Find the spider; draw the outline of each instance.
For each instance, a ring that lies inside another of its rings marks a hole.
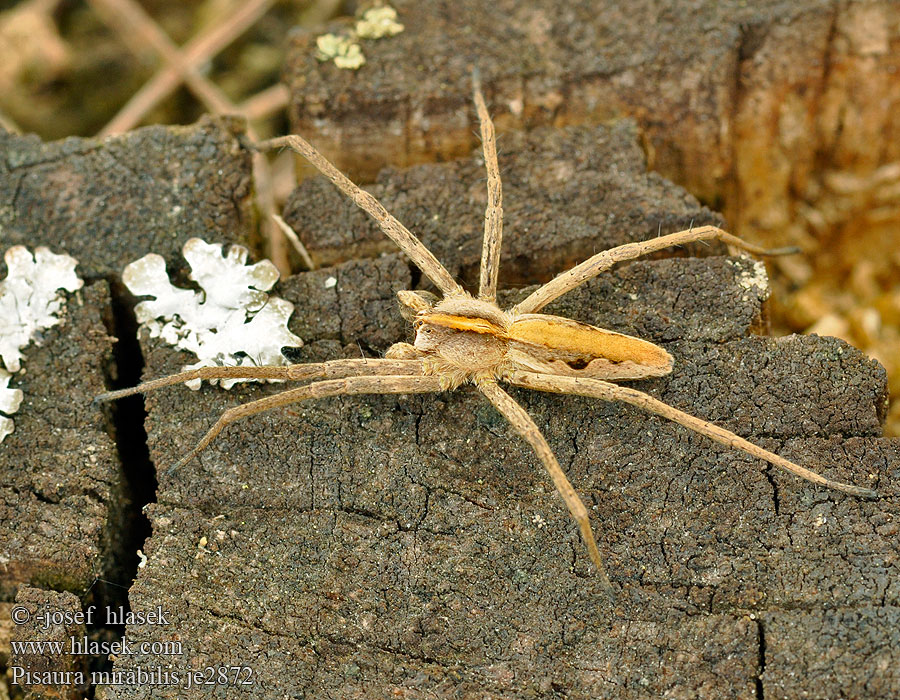
[[[371,195],[354,184],[305,140],[293,134],[251,145],[257,151],[290,148],[303,156],[376,221],[382,230],[442,293],[442,299],[425,292],[398,291],[401,312],[415,327],[415,343],[394,343],[382,359],[347,359],[283,366],[235,367],[206,367],[182,372],[97,396],[98,400],[111,400],[195,379],[244,378],[316,381],[226,410],[196,446],[174,465],[173,470],[197,456],[226,426],[242,418],[304,400],[344,395],[429,393],[445,391],[470,383],[507,419],[517,433],[529,443],[545,467],[576,524],[604,589],[612,590],[591,526],[586,507],[565,475],[541,431],[526,411],[500,386],[501,382],[545,392],[579,395],[609,401],[621,401],[663,417],[728,446],[746,452],[816,484],[861,497],[875,497],[874,490],[833,481],[766,450],[725,429],[681,411],[642,392],[613,382],[661,376],[672,372],[673,358],[667,351],[649,341],[539,312],[549,303],[614,265],[655,251],[693,241],[716,240],[757,255],[783,255],[794,249],[762,250],[714,226],[705,226],[622,245],[599,253],[552,279],[507,311],[495,303],[502,232],[502,194],[494,129],[481,91],[479,78],[475,75],[473,92],[483,145],[488,191],[478,295],[471,295],[458,284],[433,254]]]

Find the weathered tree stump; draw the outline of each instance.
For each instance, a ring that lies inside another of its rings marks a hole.
[[[325,30],[295,35],[284,76],[291,90],[291,129],[311,139],[342,167],[369,183],[384,164],[400,166],[460,157],[478,145],[471,96],[471,66],[479,66],[489,106],[500,132],[546,125],[597,124],[628,115],[636,120],[651,167],[723,212],[732,232],[765,246],[801,245],[806,257],[776,261],[773,267],[774,313],[779,329],[837,334],[884,363],[891,377],[892,394],[900,396],[900,300],[892,290],[900,274],[900,260],[883,252],[900,248],[900,80],[900,4],[886,0],[805,0],[789,3],[700,0],[610,2],[538,0],[482,3],[475,1],[400,0],[394,3],[407,30],[387,39],[360,42],[368,63],[356,72],[316,60],[316,40]],[[889,418],[892,433],[900,435],[900,403],[895,402]],[[347,31],[349,21],[329,25],[327,31]]]
[[[192,236],[208,236],[212,229],[221,241],[247,241],[249,217],[249,155],[238,142],[239,129],[229,121],[204,120],[197,127],[149,128],[103,142],[77,138],[49,144],[0,132],[0,252],[17,243],[32,249],[40,245],[76,256],[86,287],[69,297],[61,322],[25,350],[24,370],[13,377],[12,386],[25,392],[23,403],[14,417],[15,431],[0,444],[0,595],[3,619],[0,625],[0,662],[9,667],[10,638],[22,631],[9,619],[16,590],[29,585],[56,591],[73,591],[84,605],[124,603],[142,540],[136,507],[153,496],[155,481],[139,451],[144,440],[140,407],[121,410],[121,420],[109,426],[92,400],[110,379],[133,383],[139,374],[141,362],[127,308],[129,300],[116,282],[124,265],[153,250],[182,268],[181,245]],[[113,431],[126,461],[122,466],[115,441],[108,431]],[[110,336],[115,333],[123,339],[114,348]]]
[[[114,443],[106,433],[103,418],[90,401],[104,386],[104,372],[111,359],[111,343],[102,319],[110,312],[108,286],[102,282],[88,287],[69,301],[63,323],[45,332],[42,346],[28,348],[23,372],[14,376],[14,385],[25,393],[20,411],[14,415],[15,430],[0,446],[0,595],[9,601],[22,583],[53,589],[85,592],[98,577],[115,567],[127,499],[124,480]]]
[[[847,215],[865,209],[866,194],[873,195],[879,184],[878,168],[900,160],[900,144],[889,136],[897,132],[900,97],[895,46],[900,36],[897,4],[885,1],[805,0],[793,3],[695,2],[656,3],[642,0],[623,6],[617,3],[500,0],[492,3],[397,0],[394,4],[408,30],[386,40],[362,42],[368,64],[359,74],[316,61],[315,34],[296,34],[286,66],[286,81],[292,91],[292,129],[313,139],[343,168],[370,182],[385,164],[403,165],[459,157],[476,145],[471,100],[471,68],[477,63],[500,131],[545,125],[592,124],[627,115],[638,119],[652,167],[709,201],[722,201],[728,219],[743,234],[783,240],[785,226],[804,227],[799,207],[831,217],[840,211],[828,202],[836,196],[844,201],[844,219],[828,221],[826,227],[852,225]],[[900,217],[897,207],[882,199],[878,215],[865,225],[882,232]],[[347,23],[337,23],[328,29],[341,32]]]
[[[663,343],[677,360],[673,375],[637,385],[666,402],[721,425],[833,478],[878,488],[882,498],[869,502],[827,491],[632,408],[579,398],[512,391],[535,418],[586,504],[618,593],[612,602],[600,590],[574,524],[532,452],[482,398],[468,389],[434,396],[342,398],[294,406],[233,425],[190,465],[167,471],[228,406],[280,390],[282,385],[167,390],[148,396],[146,427],[160,490],[145,509],[153,529],[129,596],[132,612],[164,611],[164,622],[127,625],[132,653],[118,655],[98,698],[317,697],[640,698],[653,697],[896,697],[900,692],[897,636],[899,443],[879,437],[887,391],[882,368],[839,340],[814,337],[764,338],[766,285],[757,263],[693,245],[683,253],[713,257],[642,261],[616,269],[556,302],[547,310]],[[531,285],[606,247],[721,219],[679,188],[646,171],[645,160],[730,208],[762,187],[767,220],[748,202],[742,225],[774,226],[806,181],[770,164],[817,162],[791,134],[828,134],[804,116],[810,101],[866,70],[890,65],[893,30],[867,31],[889,4],[814,2],[760,8],[710,2],[696,6],[686,36],[683,7],[661,12],[642,2],[623,10],[591,3],[514,5],[505,1],[489,5],[403,2],[400,9],[418,29],[366,46],[370,66],[356,77],[313,62],[311,37],[298,37],[289,71],[296,129],[330,149],[346,169],[375,176],[382,166],[461,156],[457,162],[381,172],[372,190],[463,280],[472,284],[479,256],[485,186],[472,129],[469,64],[477,60],[499,126],[507,224],[501,269],[504,305],[514,303]],[[126,263],[152,250],[180,268],[179,249],[190,235],[251,243],[247,208],[249,159],[230,124],[211,121],[194,128],[148,129],[105,143],[71,140],[57,145],[0,135],[8,156],[0,165],[0,243],[46,244],[78,257],[91,283],[27,361],[26,402],[15,432],[0,448],[0,583],[5,614],[15,593],[72,607],[49,588],[71,590],[82,600],[96,577],[120,571],[135,545],[126,476],[145,475],[126,449],[123,475],[90,397],[100,392],[105,368],[125,379],[145,360],[147,377],[171,373],[192,359],[146,339],[110,359],[107,332],[128,334],[125,296],[112,278],[114,314],[101,276],[113,278]],[[305,339],[302,360],[374,356],[411,334],[396,309],[395,293],[423,280],[360,213],[318,179],[294,193],[285,215],[327,268],[285,280],[280,293],[297,306],[291,329]],[[773,49],[797,33],[804,62],[780,65]],[[143,416],[122,408],[113,424],[122,448]],[[0,623],[0,661],[10,664],[8,640],[30,636],[28,629]],[[768,124],[745,153],[732,136]],[[564,124],[594,124],[625,113],[637,120],[563,129]],[[787,98],[765,102],[769,89]]]
[[[714,257],[637,262],[603,276],[547,310],[662,342],[677,359],[673,375],[639,385],[673,405],[708,418],[829,476],[879,488],[883,498],[872,503],[820,489],[663,421],[625,407],[584,399],[513,391],[537,420],[590,512],[619,594],[611,603],[599,589],[576,529],[533,453],[482,398],[466,389],[438,396],[334,398],[264,414],[230,427],[200,457],[174,472],[167,471],[226,408],[284,387],[172,389],[147,396],[149,446],[160,477],[158,501],[147,508],[154,530],[130,598],[134,610],[168,610],[170,624],[129,626],[133,642],[179,640],[183,657],[147,654],[117,659],[116,670],[170,666],[184,679],[190,670],[227,665],[251,668],[258,697],[551,697],[745,697],[761,690],[795,687],[794,668],[818,669],[806,688],[816,695],[863,693],[874,665],[865,658],[822,672],[819,656],[846,640],[846,655],[879,648],[880,688],[887,698],[900,681],[885,660],[900,590],[895,586],[898,444],[878,438],[886,393],[884,371],[857,351],[834,338],[756,338],[767,290],[758,265],[746,259]],[[397,311],[394,292],[414,285],[416,277],[399,254],[387,254],[293,277],[280,290],[297,307],[291,328],[308,343],[299,353],[307,361],[377,352],[410,334]],[[635,218],[633,203],[610,176],[604,190],[574,193],[564,178],[535,191],[528,204],[539,220],[579,208],[579,198],[594,195],[607,206],[601,215],[617,222]],[[422,218],[459,208],[454,176],[427,180],[451,183],[444,194],[432,186],[427,199],[393,184],[423,177],[421,171],[390,174],[381,181],[384,193],[396,192]],[[319,185],[305,185],[291,204],[313,231],[328,228],[335,212],[322,204]],[[210,688],[107,686],[103,698],[205,697]],[[170,373],[189,359],[144,338],[147,377]],[[645,201],[652,212],[662,200],[697,208],[683,192],[655,180]],[[570,253],[540,244],[523,270],[547,256],[562,262]],[[444,240],[444,251],[469,250],[476,233],[462,226],[457,245]],[[559,150],[554,159],[592,158],[588,138],[583,151]],[[830,628],[820,647],[807,630],[825,620]],[[521,230],[508,241],[528,256],[528,233]],[[454,270],[467,270],[469,253],[450,254]],[[606,245],[583,240],[582,257]],[[526,293],[521,289],[505,293],[504,304]],[[518,182],[515,170],[504,168],[508,183]]]

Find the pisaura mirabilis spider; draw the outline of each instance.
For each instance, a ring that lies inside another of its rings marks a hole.
[[[382,230],[442,293],[443,297],[412,291],[398,292],[402,312],[415,326],[415,342],[393,344],[383,359],[347,359],[283,366],[237,367],[207,367],[185,371],[99,396],[98,400],[111,400],[195,379],[246,378],[296,381],[319,380],[226,410],[198,444],[175,465],[173,469],[196,457],[226,426],[242,418],[304,400],[342,395],[431,393],[454,389],[466,383],[473,384],[528,443],[543,463],[573,517],[603,585],[611,589],[584,504],[568,480],[540,430],[525,410],[500,386],[499,382],[546,392],[581,395],[608,401],[621,401],[666,418],[721,443],[765,460],[808,481],[857,496],[874,497],[874,490],[833,481],[766,450],[725,429],[681,411],[642,392],[612,382],[662,376],[672,371],[673,359],[667,351],[648,341],[539,312],[549,303],[614,265],[655,251],[685,243],[714,239],[758,255],[783,255],[787,250],[764,250],[710,225],[602,251],[543,285],[513,307],[504,311],[495,303],[502,232],[502,195],[494,129],[476,76],[473,97],[481,128],[488,192],[478,296],[471,295],[458,284],[433,254],[371,195],[359,188],[299,135],[276,138],[252,146],[259,151],[290,148],[302,155],[377,222]]]

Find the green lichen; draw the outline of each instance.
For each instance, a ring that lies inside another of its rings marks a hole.
[[[322,62],[332,60],[338,68],[355,70],[365,64],[365,57],[362,53],[360,46],[348,37],[343,37],[333,34],[326,34],[317,38],[317,45],[316,58]]]
[[[397,21],[397,11],[387,5],[367,9],[356,23],[354,29],[343,35],[331,33],[319,36],[316,41],[316,57],[320,62],[333,61],[337,68],[355,70],[367,63],[358,39],[374,40],[395,35],[403,31],[405,27]]]
[[[397,13],[394,8],[387,6],[368,9],[355,26],[357,36],[366,39],[377,39],[398,34],[404,30],[404,26],[397,21]]]

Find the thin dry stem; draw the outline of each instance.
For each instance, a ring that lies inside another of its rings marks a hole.
[[[21,134],[22,132],[20,128],[9,116],[2,112],[0,112],[0,127],[13,134]]]
[[[474,79],[474,99],[480,125],[487,179],[487,202],[485,214],[484,235],[480,274],[479,298],[494,302],[496,296],[502,238],[502,185],[499,170],[494,126],[487,109],[481,90],[480,78],[476,72]]]
[[[252,146],[257,150],[263,151],[290,148],[304,157],[313,165],[358,206],[371,216],[382,230],[433,283],[446,295],[454,295],[462,293],[462,289],[438,260],[413,234],[385,209],[377,199],[353,183],[308,142],[296,135],[290,135],[261,142]]]
[[[642,392],[597,379],[517,372],[510,373],[509,381],[515,385],[548,392],[581,395],[608,401],[621,401],[668,419],[724,445],[740,450],[770,463],[813,483],[856,496],[873,498],[877,495],[874,490],[833,481],[764,449],[725,429],[681,411]]]
[[[134,52],[141,46],[152,49],[176,73],[175,86],[183,81],[209,110],[216,113],[236,111],[235,107],[222,91],[199,73],[196,64],[191,63],[169,37],[138,4],[129,0],[89,0],[95,10],[123,39]],[[103,130],[102,135],[124,131],[135,126],[154,105],[167,94],[154,91],[155,83],[151,80],[128,101],[123,109]],[[128,115],[128,119],[121,119],[123,113]]]
[[[611,592],[612,588],[598,549],[590,524],[587,510],[577,493],[569,482],[542,433],[527,412],[510,396],[493,381],[482,381],[477,384],[478,388],[513,427],[532,447],[546,468],[580,530],[581,535],[600,577],[603,586]]]
[[[300,256],[308,270],[315,270],[315,265],[309,253],[302,242],[299,238],[294,230],[286,223],[282,217],[276,214],[271,214],[272,218],[279,227],[285,236]]]
[[[274,219],[277,213],[271,167],[265,155],[261,153],[253,153],[253,169],[257,198],[257,203],[263,215],[261,225],[267,245],[266,254],[276,267],[283,278],[287,278],[291,273],[290,261],[286,236],[281,228]],[[255,131],[249,125],[247,131],[249,138],[256,138]]]
[[[190,452],[189,452],[169,470],[171,472],[187,463],[199,454],[228,425],[238,420],[266,411],[306,400],[345,395],[374,394],[403,394],[441,392],[439,377],[406,376],[357,376],[316,382],[234,407],[224,412],[215,424]]]
[[[290,92],[285,84],[279,83],[267,88],[246,99],[238,106],[239,112],[252,122],[262,120],[279,112],[289,104],[290,98]]]
[[[535,313],[554,300],[611,267],[616,263],[634,259],[659,250],[696,241],[716,239],[735,247],[757,255],[771,256],[788,254],[797,252],[797,248],[788,248],[769,250],[747,243],[733,235],[713,226],[704,226],[696,229],[690,229],[662,236],[650,240],[625,244],[600,252],[556,277],[536,290],[512,309],[510,313]]]

